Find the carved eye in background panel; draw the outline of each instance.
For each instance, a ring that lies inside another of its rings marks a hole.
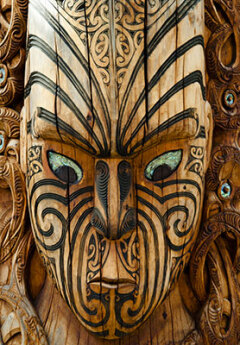
[[[182,159],[182,150],[173,150],[175,151],[170,151],[166,152],[150,161],[146,167],[144,173],[146,178],[151,181],[156,181],[164,179],[169,177],[178,167]]]
[[[67,157],[58,153],[51,151],[49,151],[47,155],[48,155],[48,162],[51,169],[55,176],[65,183],[74,184],[75,184],[81,181],[83,176],[83,172],[82,169],[78,163]]]
[[[237,97],[235,92],[232,90],[226,90],[224,93],[223,98],[225,107],[231,108],[235,106]]]

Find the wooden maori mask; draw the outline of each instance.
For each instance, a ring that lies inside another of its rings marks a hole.
[[[37,247],[61,294],[81,323],[89,330],[97,335],[110,339],[120,337],[133,331],[143,323],[167,295],[188,261],[197,235],[203,199],[203,187],[210,146],[210,111],[205,99],[205,72],[203,34],[204,26],[204,2],[197,0],[99,0],[79,1],[30,0],[27,47],[25,103],[22,125],[22,163],[27,175],[27,193],[32,226]]]

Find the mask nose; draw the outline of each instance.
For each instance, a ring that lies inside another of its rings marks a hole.
[[[136,215],[133,195],[132,170],[130,161],[110,158],[112,159],[100,160],[96,160],[95,171],[95,206],[92,218],[92,225],[98,230],[103,233],[106,238],[114,240],[118,239],[125,233],[134,229],[136,225]]]

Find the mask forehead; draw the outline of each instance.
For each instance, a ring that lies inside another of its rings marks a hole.
[[[98,2],[77,2],[73,5],[69,0],[60,5],[53,0],[40,3],[34,0],[30,2],[28,50],[26,97],[31,96],[28,112],[28,130],[45,139],[54,139],[75,144],[94,155],[131,155],[142,149],[160,142],[182,138],[192,138],[197,136],[204,125],[204,102],[205,98],[204,79],[204,63],[202,9],[202,1],[170,1],[142,2],[134,1],[116,2],[103,0]]]

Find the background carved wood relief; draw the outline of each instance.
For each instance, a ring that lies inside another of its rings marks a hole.
[[[239,90],[239,28],[240,0],[145,0],[55,1],[0,0],[0,333],[0,344],[99,345],[187,345],[238,344],[240,336],[239,237],[240,217]],[[25,66],[25,95],[22,87]]]

